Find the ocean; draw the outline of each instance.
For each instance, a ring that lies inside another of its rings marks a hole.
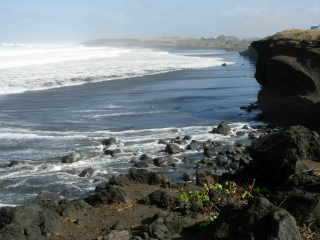
[[[191,50],[159,50],[136,48],[90,47],[75,44],[59,45],[0,44],[0,205],[20,204],[26,201],[31,201],[41,191],[58,192],[70,198],[82,196],[93,190],[98,183],[112,174],[124,172],[131,166],[131,161],[144,153],[154,156],[162,155],[163,146],[157,140],[189,135],[198,140],[213,139],[219,141],[232,142],[245,137],[235,134],[245,125],[255,124],[255,115],[241,111],[240,107],[255,101],[259,87],[254,78],[255,66],[237,53],[220,50],[197,49]],[[109,137],[115,137],[122,152],[115,158],[103,154],[101,140]],[[232,124],[233,134],[224,137],[208,133],[219,121],[227,121]],[[61,157],[72,152],[79,152],[82,156],[80,161],[72,164],[61,164]],[[94,174],[89,177],[79,177],[79,173],[86,168],[94,168]],[[175,169],[165,169],[174,176]],[[6,166],[11,162],[11,167]]]

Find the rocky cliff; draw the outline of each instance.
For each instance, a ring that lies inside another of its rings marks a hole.
[[[258,101],[263,113],[264,117],[271,122],[283,124],[302,124],[314,127],[320,127],[320,30],[290,30],[278,33],[272,36],[252,43],[252,47],[257,51],[258,57],[257,63],[256,78],[262,87],[258,97]]]

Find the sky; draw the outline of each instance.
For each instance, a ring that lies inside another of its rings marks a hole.
[[[320,25],[320,0],[182,0],[0,0],[0,42],[45,42],[82,41],[100,38],[151,37],[179,36],[194,37],[212,37],[222,34],[243,37],[262,37],[289,28],[308,28],[312,25]]]

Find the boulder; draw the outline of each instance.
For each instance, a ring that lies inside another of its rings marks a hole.
[[[184,151],[180,146],[174,143],[169,143],[171,144],[167,144],[166,147],[165,152],[172,155],[175,154],[176,154],[180,153]]]
[[[121,151],[120,149],[104,149],[104,154],[107,155],[111,155],[109,156],[114,157],[118,154],[122,152]]]
[[[221,122],[217,127],[213,128],[214,129],[210,132],[214,134],[229,135],[231,132],[231,128],[228,124],[227,122]]]
[[[256,67],[256,79],[261,84],[262,89],[258,97],[259,106],[263,113],[263,116],[269,121],[278,124],[294,125],[299,124],[314,127],[320,127],[320,31],[304,30],[290,30],[279,33],[267,38],[253,42],[251,46],[256,50],[258,57]]]
[[[95,170],[94,169],[90,167],[91,168],[87,168],[81,171],[81,174],[80,172],[79,177],[90,177],[94,174]]]
[[[306,170],[302,161],[307,160],[311,160],[320,161],[320,136],[315,132],[301,126],[295,126],[287,129],[280,130],[275,133],[272,133],[255,140],[251,147],[251,154],[253,158],[254,171],[257,178],[268,184],[275,185],[281,184],[287,181],[290,176],[294,174]]]
[[[94,206],[98,204],[106,204],[123,203],[127,203],[129,200],[127,194],[119,187],[109,184],[103,184],[101,185],[96,187],[95,192],[95,193],[85,199],[89,204]]]
[[[151,204],[149,205],[154,205],[160,208],[164,208],[166,209],[171,207],[175,201],[175,198],[168,193],[168,192],[160,190],[156,190],[158,191],[153,192],[148,196],[147,203]]]
[[[201,151],[203,148],[203,142],[198,141],[194,140],[192,140],[190,144],[185,148],[188,150],[197,151]]]
[[[147,162],[152,162],[153,158],[152,160],[152,157],[146,154],[142,154],[139,158],[140,161]]]
[[[147,171],[149,170],[142,169],[131,168],[128,173],[127,176],[128,180],[132,182],[143,184],[156,185],[161,184],[168,181],[167,180],[163,175],[153,172]]]
[[[209,158],[211,158],[217,156],[218,153],[222,151],[224,147],[222,143],[218,142],[215,142],[210,141],[206,142],[203,146],[204,151],[204,155]]]
[[[47,208],[43,208],[37,205],[32,206],[25,206],[13,208],[0,208],[0,239],[11,240],[47,240],[49,235],[62,230],[62,224],[59,214],[55,211],[51,209]]]
[[[61,160],[62,163],[69,164],[76,162],[81,160],[81,156],[80,153],[75,152],[73,153],[72,153],[62,157]]]
[[[105,147],[107,148],[111,146],[111,145],[115,145],[117,143],[117,139],[113,137],[109,137],[111,138],[103,139],[101,142],[104,146]]]
[[[221,240],[237,239],[266,240],[302,240],[295,219],[286,210],[279,208],[270,203],[267,199],[263,198],[256,199],[246,207],[242,208],[230,206],[226,206],[222,211],[214,226],[212,239]]]
[[[148,168],[149,166],[149,164],[147,162],[143,161],[137,161],[139,162],[134,162],[133,166],[136,168]]]

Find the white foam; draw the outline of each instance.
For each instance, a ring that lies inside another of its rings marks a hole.
[[[206,58],[185,56],[173,54],[167,52],[148,49],[133,49],[102,47],[87,47],[79,45],[67,46],[42,46],[1,44],[0,47],[0,94],[4,94],[17,93],[26,91],[47,89],[67,86],[78,85],[90,82],[94,82],[129,78],[186,69],[200,68],[204,68],[221,65],[224,61],[218,58]]]

